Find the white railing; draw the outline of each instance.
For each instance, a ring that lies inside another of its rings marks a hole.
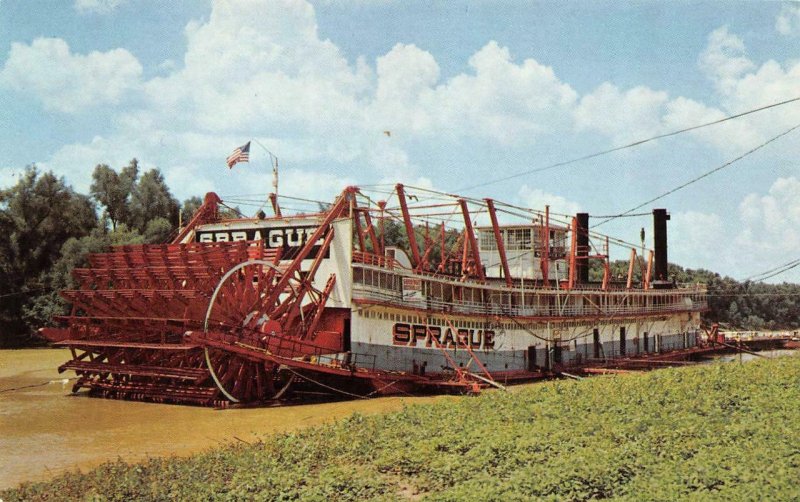
[[[352,299],[391,305],[401,307],[466,314],[487,315],[501,315],[519,317],[547,317],[616,316],[638,314],[648,314],[701,311],[707,309],[707,302],[704,295],[693,291],[677,293],[673,290],[669,295],[675,297],[673,301],[654,305],[618,304],[599,307],[594,305],[569,303],[569,299],[576,300],[575,296],[563,295],[559,299],[568,303],[560,305],[502,305],[497,303],[456,301],[448,302],[433,298],[404,298],[401,292],[387,290],[372,286],[355,283],[353,287]],[[559,298],[554,292],[551,297]],[[690,303],[685,300],[690,299]]]

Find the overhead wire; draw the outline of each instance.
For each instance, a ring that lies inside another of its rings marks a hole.
[[[800,266],[800,259],[788,263],[775,268],[771,270],[761,274],[759,274],[750,279],[745,279],[755,282],[761,282],[786,272]]]
[[[608,218],[593,226],[595,227],[600,226],[610,221],[624,216],[680,190],[730,166],[772,143],[777,140],[789,134],[800,127],[800,123],[792,127],[749,150],[735,158],[692,179],[653,198],[610,218]]]
[[[732,115],[716,120],[693,126],[635,141],[631,143],[560,162],[537,168],[531,169],[507,176],[495,179],[490,181],[461,188],[455,191],[464,191],[482,187],[494,184],[524,176],[538,172],[542,172],[598,157],[658,140],[718,124],[762,111],[800,101],[800,96]]]

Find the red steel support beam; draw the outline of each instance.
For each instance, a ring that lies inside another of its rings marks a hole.
[[[646,273],[643,281],[644,283],[644,289],[650,289],[653,264],[654,260],[654,251],[650,249],[648,260]]]
[[[461,260],[462,274],[467,271],[468,266],[469,246],[467,238],[465,237],[466,233],[466,230],[461,233],[463,238],[462,245],[462,256]]]
[[[386,203],[385,199],[377,202],[378,206],[380,210],[379,222],[380,240],[380,248],[381,250],[380,255],[385,257],[385,215]]]
[[[324,256],[329,248],[334,235],[332,229],[326,236],[317,255],[314,259],[307,273],[306,278],[296,293],[292,307],[283,326],[285,330],[290,329],[300,311],[304,298],[312,288],[311,284],[320,265]],[[274,320],[279,313],[276,309],[271,316]]]
[[[203,204],[198,209],[190,221],[172,242],[174,244],[182,242],[195,227],[201,224],[215,221],[218,217],[218,206],[221,200],[217,194],[209,191],[205,196]]]
[[[631,289],[633,276],[634,264],[636,260],[636,250],[633,248],[631,248],[631,256],[630,260],[628,273],[626,287],[627,289]]]
[[[412,255],[412,267],[415,268],[420,264],[421,260],[415,234],[414,228],[410,217],[406,200],[406,196],[403,184],[397,184],[396,188],[406,231]]]
[[[464,217],[466,235],[469,242],[476,271],[478,277],[481,281],[485,281],[485,277],[482,264],[480,258],[480,254],[473,227],[466,200],[462,199],[459,199],[459,203]]]
[[[445,223],[443,222],[441,223],[440,238],[440,263],[438,269],[439,271],[444,272],[446,267],[446,263],[449,254],[446,249],[445,232]]]
[[[333,222],[349,204],[350,198],[354,196],[357,189],[354,187],[348,187],[343,192],[328,212],[322,223],[318,227],[314,233],[300,250],[273,289],[268,300],[265,304],[272,305],[276,302],[279,296],[287,286],[296,271],[300,270],[302,262],[311,252],[317,241],[333,229],[329,227]],[[310,282],[314,278],[310,276],[305,278]]]
[[[513,286],[513,279],[510,272],[504,245],[497,218],[493,200],[489,198],[483,199],[486,202],[488,211],[491,221],[494,235],[500,258],[500,260],[506,284],[509,288]]]
[[[359,248],[361,252],[366,252],[366,250],[364,235],[361,224],[361,211],[357,204],[356,198],[354,196],[351,201],[351,208],[350,206],[353,221],[359,244]]]
[[[365,223],[369,237],[373,247],[373,253],[380,256],[384,254],[381,246],[380,245],[371,219],[369,210],[367,208],[362,212],[364,213]]]

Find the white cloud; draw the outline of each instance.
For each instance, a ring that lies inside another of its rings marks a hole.
[[[795,257],[800,246],[800,201],[797,196],[800,191],[800,180],[792,176],[785,178],[778,178],[772,185],[766,195],[751,193],[744,198],[739,207],[741,226],[735,242],[736,246],[747,251],[750,256],[758,256],[762,263],[775,263],[787,261],[787,257]]]
[[[461,73],[441,83],[439,66],[431,54],[413,45],[396,44],[389,53],[377,59],[377,88],[374,101],[368,112],[368,116],[376,127],[411,135],[449,140],[476,137],[489,139],[504,145],[534,140],[535,136],[553,129],[565,127],[563,118],[578,96],[571,87],[558,79],[552,69],[531,59],[515,64],[508,49],[491,41],[469,58],[470,73]]]
[[[6,167],[0,167],[0,189],[7,188],[16,184],[24,172],[24,170],[20,168]]]
[[[198,196],[202,197],[205,193],[214,191],[214,185],[213,181],[207,178],[197,166],[181,165],[173,165],[165,169],[163,173],[167,185],[175,196],[181,200],[187,199],[192,196]]]
[[[293,196],[327,202],[333,202],[335,196],[339,194],[345,187],[357,184],[352,178],[340,176],[333,172],[323,172],[298,169],[292,169],[284,170],[280,175],[280,184],[283,188],[283,193],[289,193]],[[296,204],[296,202],[286,202],[287,205]],[[285,187],[291,187],[290,191]]]
[[[244,138],[267,133],[271,136],[263,139],[287,165],[332,162],[343,164],[351,175],[367,172],[396,176],[401,173],[412,179],[420,175],[408,156],[408,143],[423,136],[452,141],[475,137],[503,142],[528,141],[537,134],[549,132],[555,122],[569,129],[569,111],[577,96],[570,86],[560,81],[551,69],[529,59],[516,64],[507,49],[491,41],[468,60],[472,71],[440,83],[440,68],[431,54],[415,46],[399,44],[371,66],[361,58],[350,64],[331,41],[320,39],[312,6],[300,0],[242,0],[214,2],[208,21],[190,23],[186,28],[187,50],[182,63],[161,65],[162,76],[140,83],[141,68],[137,62],[135,77],[122,80],[131,84],[126,88],[111,79],[105,95],[94,96],[94,101],[112,101],[135,89],[143,88],[142,106],[114,116],[114,126],[101,140],[161,166],[167,174],[171,165],[209,165],[209,160],[221,158]],[[83,171],[99,157],[113,152],[95,142],[64,146],[50,162],[81,164],[66,167],[79,185],[85,185]],[[43,89],[38,93],[49,107],[65,111],[77,109],[84,104],[76,99],[47,99],[53,92]],[[59,77],[49,86],[66,88],[75,78]],[[63,56],[70,60],[85,56],[71,55],[65,43],[58,41]],[[82,86],[82,97],[93,95]],[[104,160],[110,163],[122,160],[115,157]]]
[[[800,84],[800,60],[783,64],[770,60],[758,66],[746,57],[746,50],[743,40],[723,26],[709,34],[707,47],[700,56],[698,65],[709,77],[713,83],[721,106],[715,107],[681,96],[670,99],[667,93],[641,86],[623,90],[607,81],[590,93],[583,96],[573,113],[576,129],[596,131],[610,138],[615,145],[622,145],[637,140],[718,120],[727,116],[796,97]],[[740,154],[800,122],[800,106],[789,105],[690,132],[691,136],[728,156]]]
[[[340,179],[374,180],[380,178],[415,180],[431,174],[416,165],[410,149],[431,140],[461,148],[473,139],[511,148],[528,147],[548,135],[554,137],[576,131],[595,131],[609,138],[615,145],[712,120],[793,94],[800,88],[800,65],[767,62],[758,67],[745,56],[744,42],[723,27],[713,32],[699,63],[718,83],[719,108],[644,86],[621,88],[608,81],[582,97],[550,68],[532,59],[515,60],[509,49],[491,40],[468,59],[468,70],[445,79],[433,54],[413,44],[398,44],[374,61],[349,61],[332,41],[320,38],[313,6],[300,0],[230,0],[213,2],[208,20],[190,22],[185,31],[187,49],[182,61],[162,63],[159,76],[142,83],[142,68],[133,56],[123,49],[86,55],[72,54],[64,41],[40,38],[30,45],[15,44],[0,78],[7,85],[36,94],[50,110],[73,111],[93,104],[118,102],[141,89],[136,107],[115,115],[110,129],[90,142],[64,146],[47,164],[65,171],[78,187],[87,186],[93,164],[125,165],[132,156],[161,167],[167,177],[186,190],[207,190],[210,179],[227,190],[252,186],[252,176],[215,173],[227,153],[248,138],[256,137],[280,157],[283,171],[300,185],[291,189],[330,194]],[[741,119],[691,133],[698,141],[723,151],[739,153],[767,137],[777,127],[800,119],[800,106],[771,113],[768,120]],[[573,214],[579,206],[564,198],[525,187],[519,197],[539,209],[548,202],[558,211]],[[51,72],[54,78],[22,80],[31,65],[39,72]],[[268,191],[268,179],[260,190]]]
[[[355,101],[359,91],[366,88],[368,76],[362,73],[364,66],[350,67],[335,45],[328,41],[319,39],[313,8],[304,2],[293,0],[258,1],[241,0],[214,3],[209,20],[205,23],[192,22],[186,27],[187,47],[183,69],[166,77],[154,79],[147,86],[149,96],[153,103],[170,114],[177,114],[192,126],[211,131],[292,128],[310,125],[323,131],[335,130],[342,121],[353,120],[352,114],[359,113]]]
[[[739,204],[738,213],[722,216],[717,214],[693,211],[673,212],[670,224],[670,261],[689,267],[701,267],[740,279],[755,275],[779,264],[787,262],[797,257],[800,246],[800,203],[796,195],[800,192],[800,180],[793,176],[776,179],[765,194],[753,192],[745,196]],[[796,272],[776,277],[776,281],[800,279]]]
[[[732,264],[725,262],[726,250],[721,250],[719,244],[726,241],[724,223],[722,218],[714,213],[707,213],[696,211],[679,211],[670,213],[671,218],[669,224],[669,261],[690,268],[704,268],[719,271]]]
[[[63,40],[56,38],[37,38],[29,45],[18,43],[12,44],[10,54],[0,74],[0,84],[20,92],[31,93],[41,100],[46,109],[69,113],[106,104],[116,104],[129,92],[139,87],[142,67],[136,58],[125,49],[115,49],[103,53],[95,51],[85,55],[71,53],[68,44]]]
[[[730,34],[726,25],[715,30],[709,35],[707,47],[700,56],[698,65],[715,84],[720,91],[725,93],[731,85],[745,73],[753,69],[756,65],[747,57],[743,40],[735,34]]]
[[[738,119],[725,122],[711,127],[694,130],[690,134],[702,141],[713,146],[718,150],[728,155],[740,154],[747,149],[764,141],[765,137],[745,119]],[[666,130],[672,131],[720,120],[728,115],[723,111],[684,97],[679,97],[666,104],[665,113],[662,120]]]
[[[385,55],[377,58],[377,71],[378,83],[376,95],[378,101],[394,102],[401,105],[415,102],[423,91],[429,91],[438,82],[440,74],[439,66],[431,54],[412,45],[397,44]]]
[[[669,121],[673,124],[695,125],[687,122],[701,123],[797,97],[797,92],[800,87],[800,60],[788,61],[782,64],[771,59],[758,66],[746,57],[744,43],[741,38],[728,32],[727,27],[721,27],[710,34],[708,45],[700,57],[699,65],[714,82],[721,106],[718,110],[685,98],[678,98],[671,106]],[[800,122],[800,107],[790,104],[693,132],[694,136],[702,139],[726,153],[741,153]],[[788,155],[800,153],[800,147],[784,146]]]
[[[797,97],[800,86],[800,61],[786,63],[785,67],[778,62],[770,60],[761,65],[756,71],[743,75],[740,79],[731,81],[726,93],[723,97],[723,101],[727,109],[737,111],[746,110]],[[795,104],[789,105],[753,116],[748,122],[765,136],[770,136],[797,124],[800,120],[800,107]]]
[[[578,130],[594,130],[612,138],[614,145],[620,145],[662,133],[664,128],[660,119],[669,97],[666,92],[653,90],[642,86],[636,87],[623,92],[613,84],[606,82],[589,94],[582,97],[574,112],[575,124]]]
[[[532,59],[527,59],[518,65],[513,63],[509,50],[491,41],[469,59],[469,63],[475,72],[475,76],[460,75],[454,78],[438,93],[441,100],[449,105],[449,113],[445,115],[449,124],[460,124],[467,130],[478,131],[491,138],[507,143],[527,139],[531,136],[567,127],[568,122],[564,117],[575,104],[577,93],[567,84],[560,81],[551,68],[540,64]],[[463,118],[457,115],[462,109],[468,111]]]
[[[552,214],[565,215],[573,215],[581,211],[581,206],[576,202],[570,200],[562,196],[549,193],[537,188],[530,188],[527,184],[523,184],[517,192],[517,198],[522,206],[543,212],[546,205],[550,205],[550,210]]]
[[[74,5],[75,10],[83,14],[87,13],[108,14],[127,2],[127,0],[75,0]]]
[[[800,31],[800,5],[796,4],[784,4],[776,19],[775,29],[781,34],[786,36],[797,35]]]
[[[79,192],[88,193],[91,182],[91,175],[94,168],[97,164],[107,164],[116,168],[126,164],[136,154],[124,145],[115,146],[109,140],[100,136],[96,136],[88,143],[66,145],[60,149],[46,162],[41,163],[40,167],[51,170],[65,176],[69,184]],[[127,154],[121,153],[121,148],[127,149]]]

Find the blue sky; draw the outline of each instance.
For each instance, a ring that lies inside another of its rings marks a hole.
[[[252,163],[227,171],[223,160],[232,149],[253,137],[281,158],[281,192],[328,200],[346,184],[404,183],[453,191],[783,100],[800,96],[800,4],[788,2],[440,2],[249,0],[164,2],[123,0],[0,1],[0,187],[13,184],[26,165],[33,163],[64,176],[78,190],[87,191],[92,168],[100,162],[119,168],[135,156],[147,167],[160,167],[179,199],[213,190],[223,195],[269,192],[268,155],[254,145]],[[667,207],[672,212],[670,260],[687,266],[709,268],[742,279],[800,255],[800,134],[797,130],[718,173],[648,207]],[[467,194],[564,212],[585,211],[598,215],[622,212],[734,158],[800,122],[800,102],[708,128],[576,164],[470,190]],[[649,218],[625,218],[600,228],[635,243],[640,227],[651,227]],[[611,249],[618,259],[627,257],[626,250]],[[776,279],[800,280],[790,272]]]

